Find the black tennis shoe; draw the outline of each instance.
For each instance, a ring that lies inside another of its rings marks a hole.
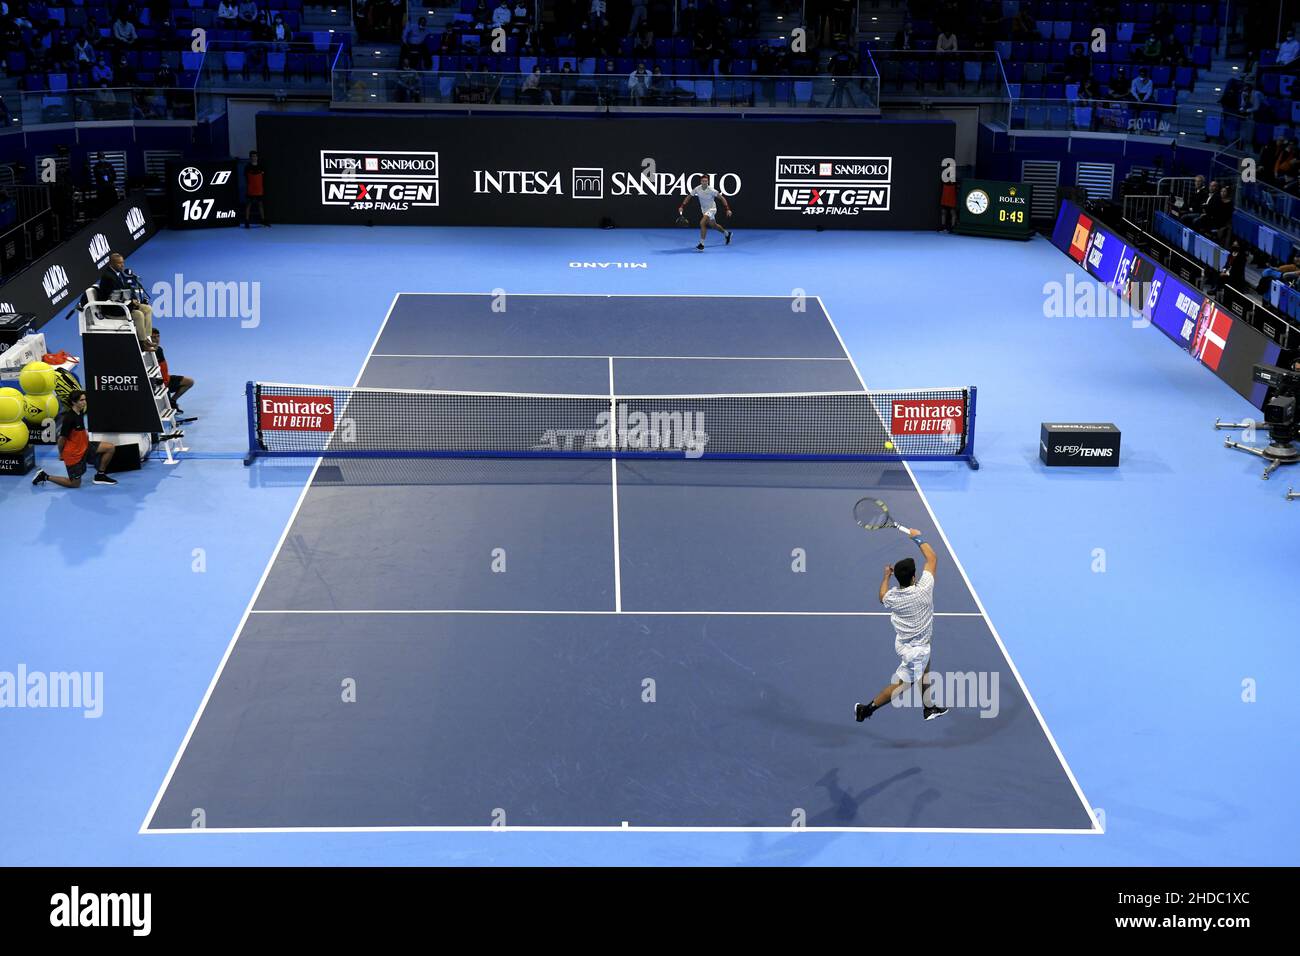
[[[107,474],[102,472],[97,472],[92,480],[94,484],[111,485],[115,485],[119,483]]]
[[[36,474],[32,480],[32,484],[35,486],[43,484],[48,480],[49,476],[45,470],[38,470]]]
[[[854,713],[856,721],[861,722],[868,718],[872,715],[873,709],[867,704],[860,703],[855,703]]]
[[[728,245],[732,242],[732,232],[728,230],[725,234],[725,244]]]
[[[705,247],[703,242],[701,242],[695,247],[697,251],[703,251]]]
[[[927,721],[937,718],[947,713],[947,708],[941,707],[930,707],[928,706],[923,709],[923,719]]]

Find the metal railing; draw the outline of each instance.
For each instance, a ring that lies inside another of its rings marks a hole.
[[[1154,220],[1155,212],[1168,213],[1170,208],[1171,200],[1170,195],[1148,194],[1146,195],[1126,195],[1122,201],[1122,216],[1125,221],[1145,231],[1149,231]]]
[[[1132,135],[1156,135],[1216,144],[1242,140],[1248,143],[1254,138],[1254,121],[1218,108],[1189,105],[1173,105],[1150,102],[1141,103],[1121,98],[1070,99],[1030,99],[1016,98],[1011,113],[1011,129],[1110,133]]]
[[[647,74],[643,83],[624,74],[533,72],[376,70],[358,67],[334,70],[331,97],[335,107],[371,107],[388,105],[461,108],[481,107],[664,110],[695,108],[699,109],[861,112],[874,113],[880,109],[877,76],[722,76]]]

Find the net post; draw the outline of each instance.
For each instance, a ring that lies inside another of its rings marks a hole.
[[[244,459],[244,466],[251,466],[258,453],[258,448],[256,430],[256,387],[254,382],[248,381],[246,385],[246,402],[248,437],[248,452]]]
[[[971,470],[978,470],[980,466],[974,452],[974,448],[976,417],[977,386],[969,386],[968,432],[964,457]]]

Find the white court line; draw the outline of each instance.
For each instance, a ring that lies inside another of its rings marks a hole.
[[[1099,832],[1091,830],[1052,828],[1035,829],[1023,828],[1000,828],[877,827],[759,826],[736,827],[646,826],[443,826],[269,827],[216,827],[155,829],[146,832],[157,835],[339,833],[529,832],[554,833],[630,832],[653,833],[807,833],[974,834],[997,835],[1015,834],[1032,835],[1081,835]]]
[[[591,354],[558,355],[490,354],[377,353],[372,358],[465,359],[597,359],[610,358],[620,360],[678,360],[701,361],[774,361],[845,362],[850,360],[843,356],[700,356],[674,355],[616,355],[612,356]]]
[[[253,610],[251,614],[268,615],[536,615],[584,615],[595,616],[616,614],[650,616],[694,616],[787,617],[796,616],[819,617],[889,617],[889,611],[768,611],[746,610],[628,610],[619,608],[615,610],[513,609],[269,609]],[[983,612],[934,612],[933,616],[959,618],[964,617],[983,618]]]
[[[618,489],[617,468],[617,458],[610,458],[611,475],[612,515],[615,600],[615,613],[622,613],[621,588],[621,576]],[[610,412],[611,446],[616,440],[616,429],[614,404],[616,400],[614,384],[614,357],[608,357]]]
[[[1027,687],[961,562],[945,533],[908,462],[904,460],[903,464],[915,489],[964,583],[967,587],[1038,722],[1093,825],[1093,830],[1076,832],[1103,832],[1089,803]],[[860,370],[854,361],[820,296],[814,296],[850,362],[864,390],[869,390]]]
[[[345,613],[390,614],[605,614],[618,613],[656,615],[821,616],[887,616],[888,612],[765,612],[743,611],[704,612],[682,611],[504,611],[496,610],[339,612],[330,610],[258,611],[252,610],[302,506],[322,459],[318,459],[303,489],[182,742],[140,828],[140,835],[307,833],[404,833],[427,832],[597,832],[702,833],[785,833],[797,832],[1070,835],[1101,834],[1101,828],[1023,681],[909,467],[904,463],[912,482],[980,610],[973,612],[935,612],[936,617],[982,617],[988,626],[1093,823],[1093,829],[1041,828],[821,827],[713,827],[565,826],[499,827],[452,826],[171,828],[150,830],[149,825],[189,743],[250,614],[322,614]],[[399,298],[404,295],[491,295],[487,293],[396,293],[354,383],[354,389],[360,381]],[[794,297],[754,295],[600,294],[571,294],[580,297],[747,298],[789,299]],[[864,390],[868,388],[819,296],[814,296]],[[562,297],[566,295],[546,293],[510,293],[519,296]]]
[[[167,789],[189,743],[243,629],[306,498],[323,459],[318,457],[295,504],[292,512],[262,573],[255,590],[245,609],[238,625],[206,690],[192,721],[150,806],[145,819],[138,832],[145,833]],[[377,344],[401,293],[394,296],[372,343],[370,353]],[[354,387],[360,383],[369,360],[369,352],[354,381]]]

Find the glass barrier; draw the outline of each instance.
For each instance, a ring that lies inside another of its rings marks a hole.
[[[314,43],[295,43],[214,41],[210,44],[198,73],[197,88],[206,92],[254,89],[284,89],[296,92],[326,92],[330,87],[331,71],[341,64],[346,45],[343,38],[331,33],[320,33]]]
[[[1010,99],[1009,89],[1000,59],[995,51],[959,51],[947,52],[885,49],[872,47],[867,51],[880,78],[881,90],[887,96],[933,96]]]
[[[194,120],[196,116],[195,92],[191,89],[130,87],[98,88],[23,92],[22,97],[22,125],[29,127],[43,124],[151,120]]]
[[[355,68],[334,71],[331,98],[335,105],[421,104],[427,106],[469,106],[482,105],[551,108],[612,108],[645,109],[689,108],[864,111],[879,112],[878,79],[874,76],[831,77],[827,76],[711,76],[647,74],[643,81],[626,75],[561,72],[508,73],[486,71],[445,71],[383,70]]]
[[[1170,136],[1227,147],[1237,143],[1250,150],[1256,132],[1254,120],[1213,107],[1140,103],[1129,100],[1100,98],[1092,100],[1015,99],[1011,111],[1011,130],[1052,130]]]

